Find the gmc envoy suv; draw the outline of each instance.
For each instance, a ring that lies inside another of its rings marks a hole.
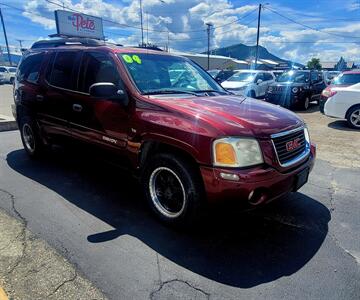
[[[17,72],[14,87],[14,114],[18,123],[25,151],[32,158],[39,157],[52,145],[67,139],[76,140],[97,146],[116,155],[129,170],[140,179],[146,199],[154,213],[167,224],[184,225],[194,221],[206,204],[232,199],[251,207],[265,203],[290,192],[297,191],[307,180],[315,159],[315,145],[311,143],[307,128],[302,119],[286,109],[254,99],[233,95],[222,88],[207,72],[190,60],[161,51],[113,46],[95,40],[85,39],[59,39],[37,42],[24,54]]]

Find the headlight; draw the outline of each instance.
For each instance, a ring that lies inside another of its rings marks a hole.
[[[296,93],[300,90],[296,87],[293,87],[292,90],[293,93]]]
[[[256,139],[250,138],[223,138],[214,141],[213,146],[213,162],[215,166],[232,167],[246,167],[263,163],[263,159],[261,150],[259,144]]]
[[[308,127],[304,127],[304,133],[305,139],[310,145],[310,137],[309,132],[307,128]]]

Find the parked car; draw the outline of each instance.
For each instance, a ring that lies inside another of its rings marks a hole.
[[[341,74],[341,72],[339,71],[323,71],[323,75],[324,79],[326,85],[330,85],[334,78],[335,78]]]
[[[333,94],[332,90],[335,88],[340,87],[345,87],[360,83],[360,71],[347,71],[342,73],[333,79],[330,85],[324,89],[321,95],[319,105],[320,103],[319,108],[322,113],[324,112],[324,106],[328,98],[332,96]]]
[[[282,106],[289,109],[299,108],[306,110],[308,109],[311,101],[319,101],[321,93],[325,86],[322,76],[318,71],[302,70],[291,70],[284,73],[278,77],[274,83],[269,86],[265,97],[265,101]]]
[[[269,85],[275,81],[275,77],[273,73],[268,71],[246,70],[240,70],[221,84],[226,90],[230,91],[235,94],[248,96],[253,98],[257,98],[264,97],[267,89]]]
[[[233,75],[236,71],[234,70],[209,70],[208,72],[218,83],[222,83],[223,82]]]
[[[341,87],[333,88],[331,96],[327,100],[324,105],[324,114],[331,117],[343,119],[346,119],[349,126],[353,128],[360,129],[360,83],[347,87]]]
[[[67,39],[36,42],[29,51],[24,53],[15,82],[14,99],[16,106],[15,113],[25,151],[32,158],[40,157],[53,144],[61,143],[65,139],[80,142],[98,147],[120,158],[123,166],[140,179],[147,202],[158,218],[169,224],[183,225],[197,219],[205,204],[217,202],[232,198],[245,205],[253,207],[270,201],[286,193],[298,190],[306,182],[314,164],[316,149],[310,141],[308,130],[303,120],[292,112],[257,100],[251,100],[228,93],[204,70],[189,59],[162,52],[143,49],[111,46],[95,40],[71,39],[69,44]],[[119,189],[127,189],[126,184],[119,182]],[[184,70],[181,75],[171,70]],[[174,74],[177,80],[171,80]]]
[[[275,76],[277,78],[285,72],[287,71],[285,70],[273,70],[272,72]]]
[[[8,83],[13,84],[15,78],[16,70],[18,70],[14,67],[0,66],[0,83]]]

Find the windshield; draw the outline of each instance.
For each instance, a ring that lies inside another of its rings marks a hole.
[[[161,92],[168,93],[172,91],[176,92],[193,93],[203,91],[213,91],[221,93],[226,93],[216,81],[205,71],[189,60],[181,57],[166,55],[149,54],[145,53],[133,54],[130,53],[126,54],[122,53],[117,55],[124,63],[137,87],[143,94],[158,93],[160,94]]]
[[[234,81],[249,82],[253,81],[256,74],[255,72],[237,72],[239,73],[235,73],[234,75],[227,79],[227,81]]]
[[[339,76],[335,78],[332,84],[335,85],[351,85],[356,84],[360,82],[360,74],[340,74]]]
[[[290,71],[280,75],[276,80],[276,81],[281,82],[289,82],[302,83],[309,82],[310,80],[310,73],[308,72],[298,72]]]
[[[208,72],[214,79],[220,72],[220,70],[209,70]]]

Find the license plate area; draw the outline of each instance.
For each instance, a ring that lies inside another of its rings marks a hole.
[[[298,173],[295,177],[294,191],[296,191],[300,189],[303,185],[307,183],[309,175],[309,168],[307,168]]]

